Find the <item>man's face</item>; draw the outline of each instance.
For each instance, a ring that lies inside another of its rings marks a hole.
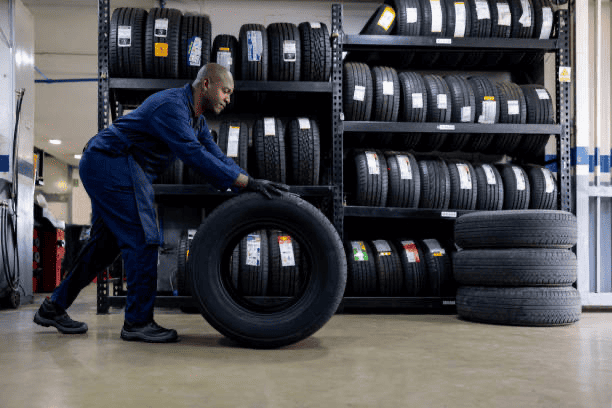
[[[219,115],[230,102],[230,98],[234,88],[234,82],[230,75],[221,75],[221,77],[216,80],[205,79],[202,83],[203,89],[200,102],[202,107],[202,111],[212,111]]]

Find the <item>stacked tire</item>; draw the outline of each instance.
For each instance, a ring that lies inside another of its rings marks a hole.
[[[453,256],[453,273],[458,285],[456,301],[458,315],[467,320],[485,323],[532,326],[551,326],[572,324],[580,319],[581,305],[579,293],[573,286],[577,276],[575,255],[570,249],[576,244],[577,238],[576,218],[571,213],[551,210],[522,210],[497,212],[476,212],[459,217],[455,223],[455,243],[462,249]]]

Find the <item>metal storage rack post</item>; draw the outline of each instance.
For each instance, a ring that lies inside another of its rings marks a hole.
[[[453,221],[459,216],[473,211],[467,210],[442,210],[345,206],[343,202],[344,191],[343,168],[343,140],[345,133],[362,132],[378,132],[383,126],[385,132],[458,133],[482,133],[499,134],[510,133],[555,135],[557,156],[558,209],[572,211],[570,171],[570,83],[560,81],[560,67],[570,67],[569,14],[566,10],[555,11],[556,39],[543,40],[535,39],[461,38],[446,39],[429,37],[350,35],[344,34],[342,25],[343,5],[332,4],[332,31],[339,42],[333,58],[341,58],[343,51],[396,51],[408,49],[426,51],[492,49],[552,52],[556,53],[556,95],[557,123],[549,125],[529,124],[455,124],[358,121],[344,121],[341,113],[337,115],[334,108],[334,163],[336,173],[335,184],[341,187],[334,201],[335,212],[340,219],[337,224],[343,239],[345,217],[354,217],[405,219],[412,218]],[[345,297],[341,306],[362,308],[425,307],[429,308],[455,304],[455,298],[429,297]],[[342,102],[342,63],[334,64],[334,101]]]

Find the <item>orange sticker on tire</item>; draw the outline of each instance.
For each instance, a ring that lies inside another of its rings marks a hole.
[[[168,44],[166,43],[155,43],[155,51],[154,53],[156,57],[168,57]]]

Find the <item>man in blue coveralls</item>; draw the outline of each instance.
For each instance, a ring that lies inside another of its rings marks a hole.
[[[89,241],[80,253],[73,268],[49,298],[45,299],[34,318],[34,322],[45,327],[53,326],[63,333],[85,333],[88,328],[85,323],[72,320],[66,312],[81,290],[87,285],[121,253],[127,278],[127,300],[121,338],[125,340],[152,342],[173,342],[178,340],[177,331],[160,327],[152,318],[156,293],[158,247],[162,242],[157,226],[152,183],[177,156],[187,165],[200,172],[219,190],[250,191],[260,192],[269,198],[289,189],[285,185],[251,177],[222,152],[213,140],[203,114],[208,111],[218,115],[229,103],[234,86],[233,77],[223,66],[211,63],[201,68],[194,82],[183,87],[161,91],[148,98],[137,109],[122,117],[90,139],[84,149],[79,168],[82,182],[92,202],[92,226]]]

